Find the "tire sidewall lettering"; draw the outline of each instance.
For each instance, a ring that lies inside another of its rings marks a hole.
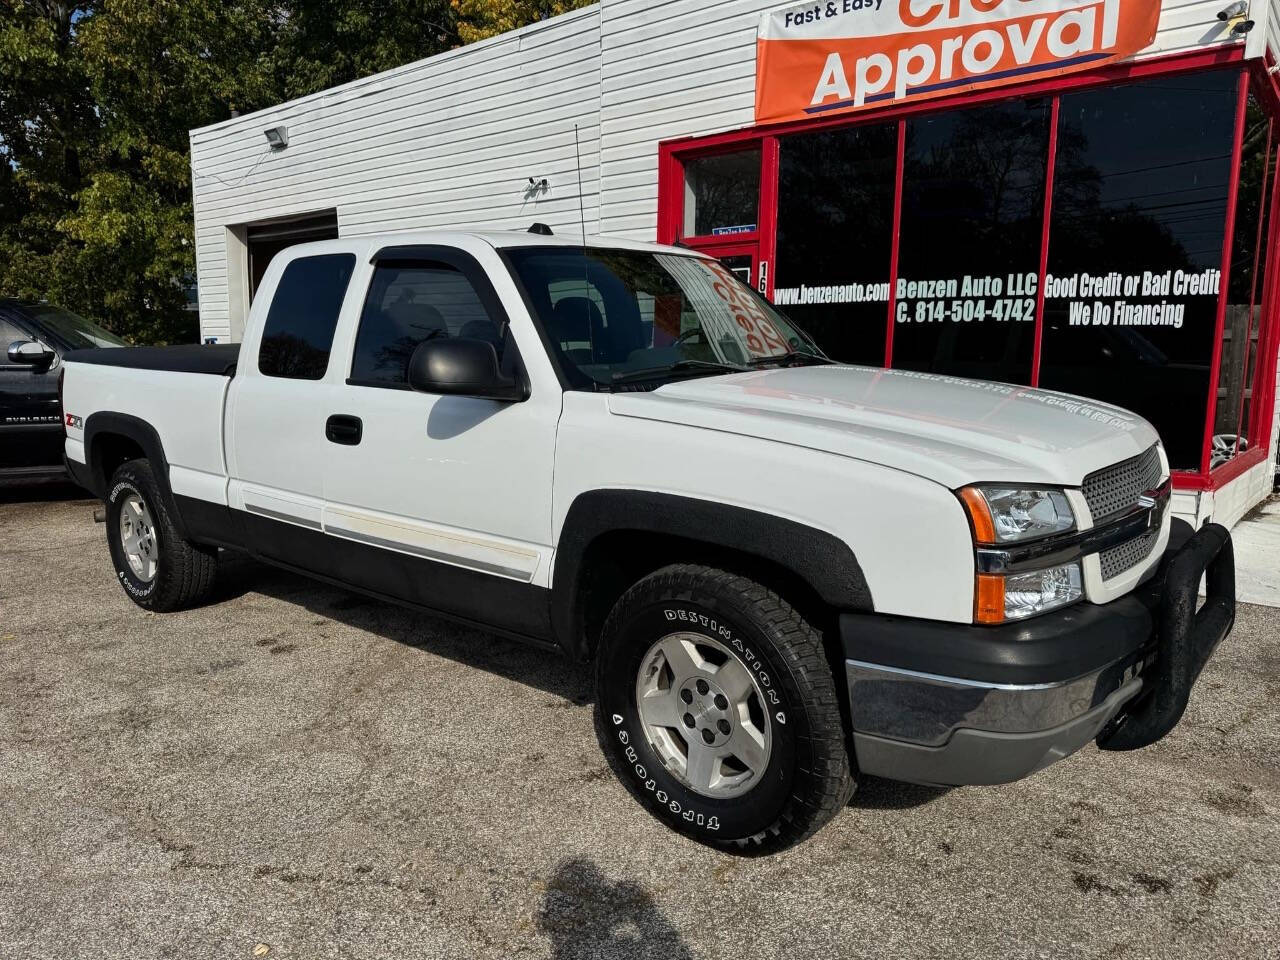
[[[624,747],[624,755],[644,789],[652,795],[659,805],[682,817],[686,821],[713,832],[720,830],[720,821],[718,816],[684,807],[680,802],[671,797],[667,791],[659,786],[656,779],[650,776],[648,770],[639,760],[639,754],[631,744],[631,737],[628,731],[624,728],[616,730],[619,741]],[[626,721],[618,714],[613,714],[614,725],[621,727]]]
[[[138,600],[146,600],[154,594],[160,584],[158,576],[149,583],[144,584],[133,576],[123,555],[123,551],[117,542],[119,531],[120,498],[125,493],[135,493],[150,509],[151,499],[145,495],[132,480],[120,480],[112,488],[106,497],[109,508],[109,520],[111,527],[107,532],[118,580],[123,588],[133,597]],[[157,543],[162,548],[161,535],[158,522],[155,530]]]
[[[634,695],[620,689],[616,695],[626,698],[623,702],[601,702],[615,745],[616,753],[637,792],[645,796],[677,827],[715,836],[725,830],[748,835],[762,829],[751,824],[761,803],[782,805],[789,793],[794,753],[794,732],[787,723],[789,698],[775,679],[777,672],[759,652],[759,644],[725,616],[712,613],[701,602],[681,601],[660,601],[639,612],[620,628],[623,636],[639,631],[642,635],[631,639],[628,645],[635,652],[626,662],[636,664],[650,644],[665,633],[683,631],[705,635],[730,648],[755,679],[771,721],[775,724],[775,752],[758,786],[741,796],[719,800],[700,796],[669,773],[648,742],[635,708]],[[624,687],[633,690],[635,672],[629,671]],[[643,621],[648,629],[637,625]]]
[[[780,696],[764,666],[764,662],[733,630],[730,626],[705,613],[683,606],[666,606],[662,611],[663,617],[670,623],[685,622],[701,628],[712,636],[728,643],[740,656],[744,664],[756,679],[771,709],[781,705]],[[775,718],[785,725],[785,712],[774,710]]]

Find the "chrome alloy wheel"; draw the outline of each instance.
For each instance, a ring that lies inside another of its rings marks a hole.
[[[671,774],[697,793],[720,800],[740,795],[755,785],[768,765],[772,746],[772,730],[763,695],[755,677],[727,646],[703,634],[673,633],[657,641],[643,657],[636,681],[637,708],[647,738]]]
[[[158,567],[158,550],[153,519],[146,504],[137,493],[129,493],[122,502],[119,518],[121,548],[132,572],[141,582],[148,583],[155,578]]]

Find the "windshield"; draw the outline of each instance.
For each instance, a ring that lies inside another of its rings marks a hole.
[[[506,250],[507,257],[572,385],[578,389],[614,388],[623,383],[652,386],[680,377],[701,376],[793,362],[827,362],[812,340],[717,261],[676,254],[575,247],[532,247]]]
[[[65,309],[48,304],[24,305],[23,311],[41,325],[47,328],[54,336],[63,340],[72,349],[125,346],[126,342],[95,324]]]

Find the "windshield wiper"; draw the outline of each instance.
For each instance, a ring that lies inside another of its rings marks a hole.
[[[739,373],[749,371],[749,367],[742,365],[723,362],[684,359],[668,365],[634,370],[613,372],[612,383],[619,384],[655,380],[670,374],[702,370],[723,373]]]
[[[757,367],[767,364],[776,363],[781,366],[828,365],[834,362],[825,356],[805,351],[792,350],[787,353],[778,355],[757,357],[753,358],[747,362],[750,367]]]

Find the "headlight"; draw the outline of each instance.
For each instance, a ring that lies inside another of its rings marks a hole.
[[[1015,544],[1075,530],[1076,521],[1068,501],[1062,490],[1039,488],[1021,488],[993,485],[968,487],[958,492],[969,514],[977,543],[989,545]]]
[[[987,572],[997,569],[980,562],[993,556],[1007,561],[1008,551],[1020,545],[1076,530],[1075,518],[1066,495],[1059,489],[985,485],[964,488],[958,492],[972,525],[979,563],[975,586],[974,620],[981,624],[1000,624],[1027,618],[1072,604],[1083,598],[1083,577],[1080,562],[1009,573]]]
[[[1029,572],[1006,575],[979,574],[977,584],[977,598],[975,606],[975,620],[980,623],[995,624],[1024,619],[1075,603],[1083,597],[1082,572],[1079,562]]]

